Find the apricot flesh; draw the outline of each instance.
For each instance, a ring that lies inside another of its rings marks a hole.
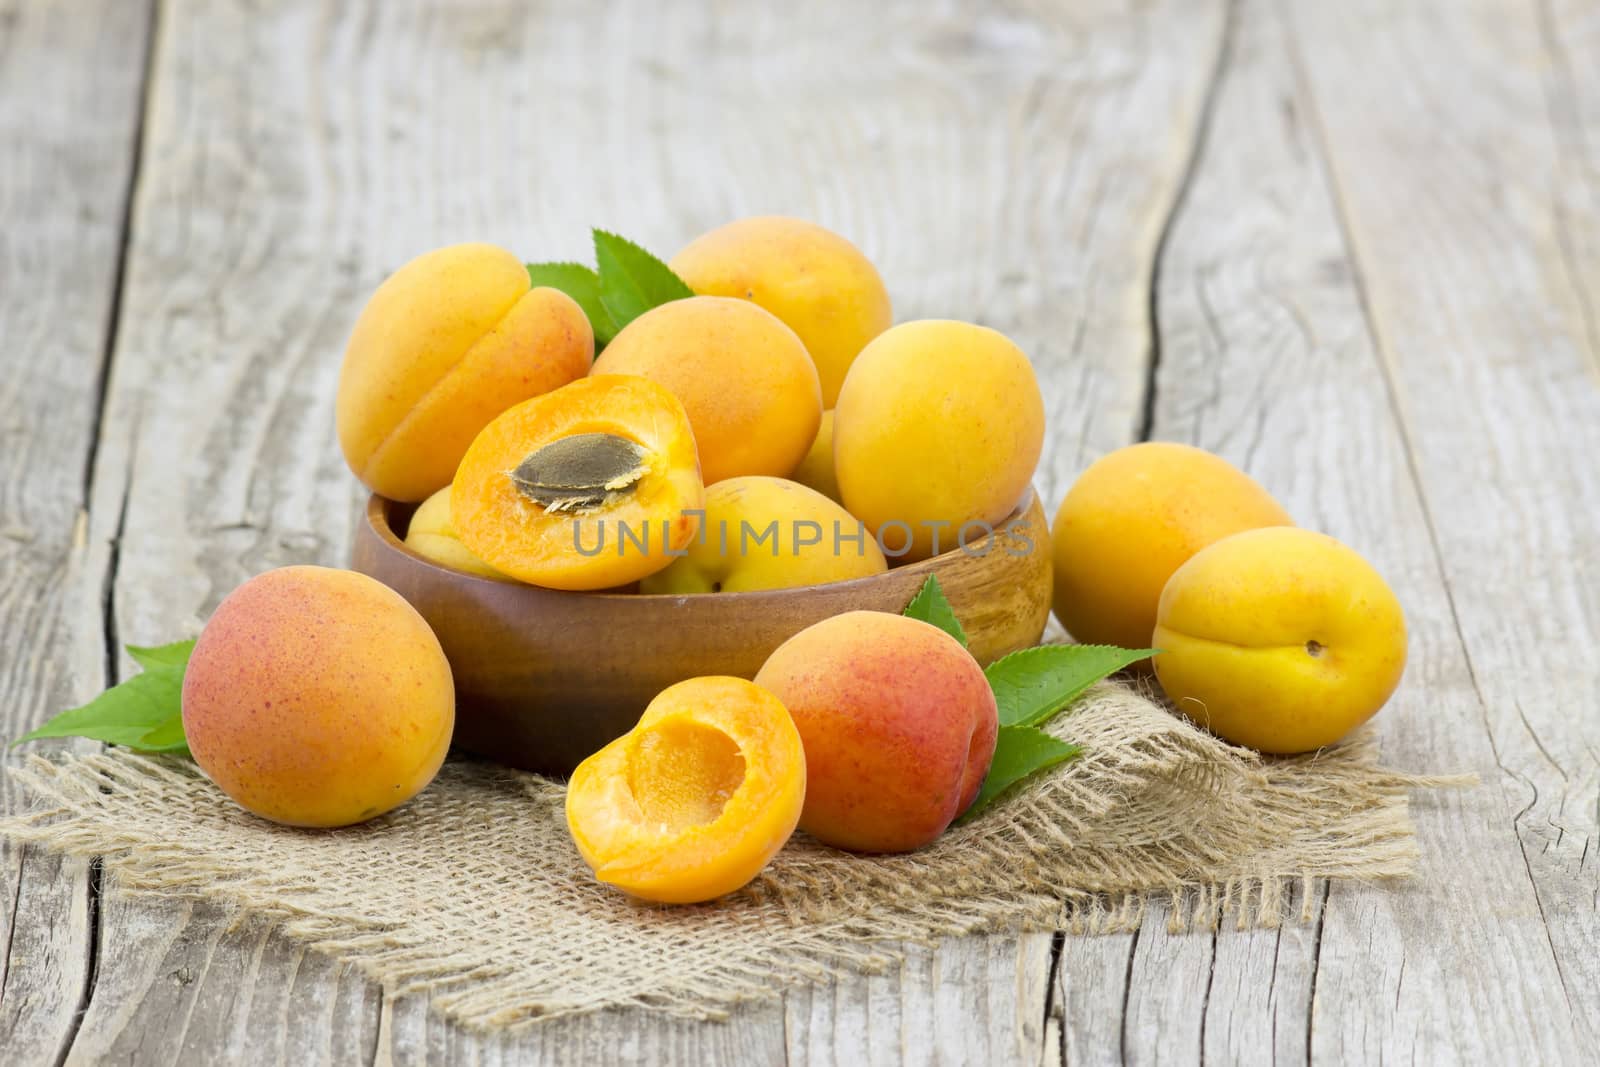
[[[1400,681],[1406,660],[1407,634],[1401,605],[1381,576],[1355,551],[1326,535],[1290,526],[1240,532],[1204,548],[1174,572],[1162,594],[1154,638],[1162,653],[1154,657],[1154,669],[1162,687],[1180,712],[1223,738],[1268,753],[1301,753],[1332,744],[1372,717],[1384,705]]]
[[[800,484],[780,478],[749,476],[725,480],[708,487],[700,534],[686,547],[684,556],[641,582],[641,592],[676,594],[743,591],[807,586],[880,574],[888,568],[885,557],[861,522],[833,501]]]
[[[815,437],[823,410],[816,371],[799,337],[779,320],[753,303],[720,297],[695,297],[662,304],[635,319],[619,332],[596,361],[592,373],[641,375],[665,386],[684,404],[696,441],[706,484],[742,475],[788,476],[804,457]]]
[[[404,542],[408,548],[433,562],[458,571],[496,580],[509,581],[509,577],[491,567],[465,547],[456,532],[450,508],[450,486],[431,495],[411,516]]]
[[[249,811],[276,822],[304,827],[335,827],[365,821],[407,802],[433,779],[445,756],[454,727],[454,689],[449,665],[433,632],[412,606],[387,586],[359,573],[312,566],[292,566],[269,571],[246,582],[223,600],[199,637],[185,673],[182,697],[184,733],[197,764],[224,792]]]
[[[834,414],[834,466],[843,505],[875,531],[888,556],[917,561],[986,537],[987,529],[1009,515],[1027,491],[1041,452],[1044,429],[1044,405],[1030,363],[1019,348],[997,331],[968,323],[929,320],[901,324],[880,335],[859,354],[846,379]]]
[[[1055,615],[1078,642],[1136,648],[1150,647],[1162,590],[1175,571],[1198,551],[1226,536],[1254,528],[1292,525],[1292,519],[1263,487],[1219,456],[1184,444],[1149,441],[1116,450],[1095,461],[1076,480],[1059,507],[1052,528]]]
[[[695,535],[704,497],[693,434],[684,408],[665,387],[638,376],[590,376],[511,408],[485,427],[462,460],[450,496],[455,528],[466,548],[497,570],[531,584],[566,590],[599,590],[625,585],[667,567]],[[628,448],[629,462],[607,476],[579,487],[554,484],[574,473],[590,478],[594,473],[567,446],[576,439],[601,446],[601,466],[619,456],[605,441],[616,439]]]
[[[714,899],[742,887],[761,871],[793,833],[804,801],[807,780],[804,748],[789,714],[775,696],[744,679],[714,676],[690,679],[665,689],[651,702],[636,727],[581,763],[570,780],[566,801],[567,824],[577,848],[598,879],[638,898],[667,903],[692,903]]]
[[[585,314],[571,298],[553,288],[532,288],[526,267],[513,253],[489,244],[460,244],[439,249],[411,260],[380,285],[360,315],[347,345],[335,404],[339,439],[350,468],[371,490],[397,501],[420,501],[449,484],[474,435],[503,410],[587,374],[593,358],[593,334]]]
[[[892,324],[891,299],[877,270],[861,251],[845,238],[812,222],[783,216],[757,216],[726,224],[697,238],[672,258],[670,266],[696,293],[749,300],[771,312],[797,333],[818,370],[824,407],[832,409],[851,364],[863,347]]]
[[[887,613],[858,611],[837,615],[806,628],[775,650],[757,674],[755,683],[772,691],[790,712],[804,744],[809,780],[800,827],[827,845],[858,852],[904,852],[920,848],[937,838],[974,800],[993,759],[998,727],[996,699],[981,668],[960,643],[929,623]]]

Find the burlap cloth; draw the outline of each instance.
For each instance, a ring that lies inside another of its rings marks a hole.
[[[1293,884],[1326,877],[1380,879],[1409,874],[1417,852],[1405,791],[1446,782],[1381,769],[1370,732],[1310,757],[1265,761],[1217,741],[1125,685],[1107,683],[1048,729],[1086,747],[1085,756],[1027,784],[982,816],[911,856],[863,857],[836,852],[798,835],[750,887],[715,904],[667,909],[633,902],[593,880],[568,839],[561,784],[485,764],[450,760],[431,788],[401,810],[362,826],[335,831],[300,831],[273,826],[237,809],[187,762],[114,751],[53,762],[35,757],[12,774],[33,796],[33,807],[0,823],[0,834],[78,856],[103,856],[104,868],[129,890],[210,898],[271,918],[290,937],[357,966],[393,991],[424,991],[439,1012],[471,1028],[514,1027],[615,1006],[635,1006],[699,1018],[721,1018],[740,1001],[778,996],[789,983],[827,980],[844,969],[876,970],[896,960],[897,943],[981,930],[1059,929],[1089,933],[1132,927],[1153,895],[1169,897],[1174,926],[1276,924],[1289,915]]]

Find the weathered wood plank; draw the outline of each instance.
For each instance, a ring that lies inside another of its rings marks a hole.
[[[90,532],[86,520],[88,478],[101,402],[100,387],[114,311],[129,184],[134,164],[150,13],[148,3],[71,4],[0,2],[0,255],[0,629],[7,649],[0,663],[0,736],[8,741],[62,708],[83,702],[104,686],[107,660],[101,601],[115,525]],[[0,1045],[10,1063],[54,1062],[70,1043],[91,969],[94,919],[88,864],[0,843]],[[20,800],[8,779],[0,781],[0,810],[11,811]]]

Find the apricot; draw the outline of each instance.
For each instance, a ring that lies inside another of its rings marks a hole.
[[[290,566],[260,574],[224,598],[197,641],[184,676],[181,702],[184,733],[197,764],[231,799],[262,818],[294,826],[331,827],[358,823],[394,809],[421,791],[435,777],[450,744],[456,714],[452,673],[437,638],[418,612],[395,591],[360,573],[313,566]]]
[[[723,481],[707,487],[701,532],[679,560],[641,582],[641,592],[678,594],[789,588],[869,576],[887,570],[887,560],[861,522],[836,503],[798,483],[774,477],[748,476]]]
[[[567,826],[580,853],[598,879],[638,898],[667,903],[693,903],[721,897],[748,883],[770,860],[793,833],[804,801],[807,779],[804,749],[788,712],[775,696],[744,679],[714,676],[695,678],[670,686],[651,701],[636,727],[579,764],[569,783],[566,799]]]
[[[1178,443],[1148,442],[1115,450],[1092,463],[1074,483],[1058,509],[1052,529],[1055,613],[1062,624],[1078,642],[1136,648],[1150,647],[1161,591],[1174,572],[1195,553],[1228,535],[1252,528],[1293,525],[1290,516],[1258,483],[1220,457],[1200,449]]]
[[[777,316],[798,335],[818,370],[824,407],[832,408],[853,360],[867,343],[892,325],[892,308],[883,281],[869,260],[848,240],[814,223],[789,217],[763,216],[736,221],[708,232],[690,243],[671,260],[670,266],[696,293],[750,300]]]
[[[796,334],[768,312],[747,302],[719,297],[695,297],[662,304],[631,321],[611,342],[596,361],[592,374],[637,374],[664,385],[678,397],[687,412],[697,444],[706,484],[741,475],[788,476],[804,457],[816,435],[822,408],[816,371]]]
[[[857,358],[839,396],[833,433],[835,469],[843,506],[866,522],[891,557],[916,560],[985,538],[988,528],[1008,516],[1028,489],[1043,445],[1044,408],[1033,370],[1021,350],[996,330],[961,322],[930,320],[901,324],[879,336]]]
[[[409,523],[404,543],[416,553],[434,562],[455,570],[497,580],[507,581],[509,577],[491,567],[465,547],[455,530],[450,507],[451,487],[446,487],[431,495],[413,514]]]
[[[464,456],[450,495],[455,528],[466,548],[499,571],[526,582],[557,589],[592,590],[625,585],[666,567],[695,535],[704,498],[693,433],[683,407],[667,388],[641,377],[609,375],[584,378],[509,409],[483,429]]]
[[[1326,535],[1290,526],[1244,531],[1214,542],[1179,567],[1162,591],[1153,641],[1163,652],[1154,658],[1154,672],[1178,711],[1223,738],[1268,753],[1301,753],[1332,744],[1374,715],[1398,686],[1406,660],[1407,634],[1401,605],[1380,575],[1358,553]]]
[[[975,799],[993,757],[998,729],[996,700],[981,668],[961,644],[930,623],[882,612],[856,611],[831,617],[801,631],[774,651],[756,675],[755,683],[773,692],[788,709],[804,743],[809,778],[800,827],[827,845],[859,852],[905,852],[935,840]]]
[[[790,477],[794,480],[837,502],[841,499],[834,466],[833,449],[834,410],[830,409],[823,412],[821,422],[812,446]]]
[[[491,419],[516,403],[544,393],[586,374],[593,359],[593,336],[587,317],[573,300],[554,288],[531,288],[527,269],[514,254],[489,244],[459,244],[427,253],[407,263],[380,285],[358,318],[347,346],[338,386],[336,417],[340,443],[351,470],[371,490],[397,501],[420,501],[449,484],[472,439]]]

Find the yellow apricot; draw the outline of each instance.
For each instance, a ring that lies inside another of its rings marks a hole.
[[[665,386],[682,402],[692,427],[706,484],[745,474],[788,476],[805,454],[815,436],[822,410],[815,370],[795,333],[766,311],[744,301],[715,297],[694,297],[663,304],[638,317],[621,330],[596,361],[591,374],[641,375]]]
[[[396,808],[422,790],[439,770],[452,738],[455,705],[452,673],[436,636],[415,609],[395,591],[363,574],[314,566],[290,566],[267,572],[248,581],[223,599],[197,641],[184,675],[182,701],[184,733],[195,760],[208,777],[245,809],[273,821],[297,826],[330,827],[360,822]]]
[[[636,897],[667,903],[693,903],[717,898],[744,886],[769,862],[791,835],[800,817],[806,786],[805,755],[799,733],[780,700],[745,679],[712,676],[691,679],[669,687],[652,700],[636,727],[579,764],[570,781],[565,804],[568,826],[578,850],[598,879]]]
[[[1398,685],[1406,661],[1407,633],[1401,605],[1383,579],[1360,555],[1331,537],[1291,526],[1238,532],[1203,549],[1175,571],[1163,590],[1153,637],[1161,652],[1153,661],[1161,685],[1180,712],[1225,739],[1269,753],[1301,753],[1332,744],[1377,713]]]
[[[586,316],[573,300],[554,288],[531,288],[527,269],[514,254],[488,244],[459,244],[421,255],[398,270],[378,288],[360,315],[347,345],[336,401],[337,432],[350,469],[374,492],[399,501],[420,501],[450,483],[459,462],[477,433],[505,409],[585,375],[593,359],[593,336]]]
[[[823,412],[822,419],[812,446],[791,476],[793,480],[809,487],[836,502],[841,499],[834,465],[833,446],[834,410],[830,409]]]
[[[1059,507],[1052,528],[1055,614],[1069,633],[1081,643],[1149,648],[1161,592],[1171,575],[1196,552],[1228,535],[1257,527],[1293,525],[1290,516],[1258,483],[1220,457],[1189,445],[1149,441],[1116,450],[1095,461],[1078,478]]]
[[[461,542],[454,526],[450,507],[451,488],[447,486],[432,495],[412,514],[404,541],[405,545],[421,556],[449,568],[491,579],[507,581],[511,579],[476,556]]]
[[[725,480],[708,487],[699,535],[669,567],[641,581],[641,593],[678,594],[788,588],[869,576],[887,570],[887,560],[861,522],[836,503],[798,483],[774,477],[748,476]]]
[[[798,334],[818,369],[824,407],[833,408],[851,363],[866,344],[892,325],[892,308],[883,281],[869,260],[850,241],[812,222],[781,216],[761,216],[735,221],[704,234],[680,251],[669,265],[697,293],[750,300],[777,316]]]
[[[1020,349],[996,330],[963,322],[927,320],[896,325],[869,344],[853,364],[834,411],[834,467],[844,507],[865,521],[889,556],[916,560],[984,539],[986,530],[1009,515],[1026,492],[1040,456],[1044,429],[1043,403],[1031,365]]]

